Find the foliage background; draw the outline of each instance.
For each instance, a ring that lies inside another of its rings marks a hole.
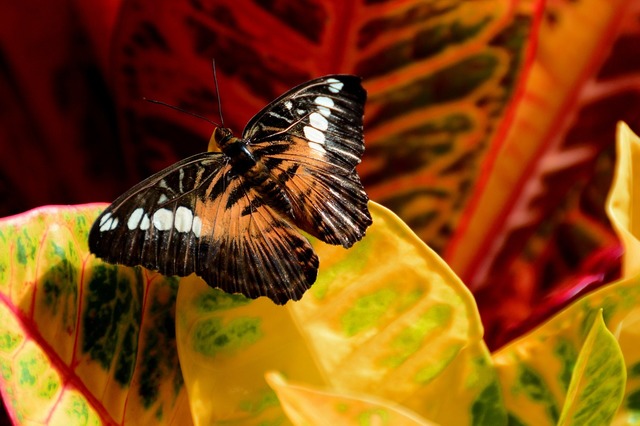
[[[278,94],[302,80],[334,71],[362,74],[369,96],[366,119],[367,150],[360,171],[371,198],[393,209],[432,247],[437,250],[474,293],[485,327],[486,341],[493,350],[534,326],[575,298],[619,277],[622,248],[604,212],[604,201],[613,176],[615,122],[624,120],[636,131],[640,128],[638,40],[640,33],[640,1],[572,0],[527,1],[505,0],[417,2],[407,1],[159,1],[129,0],[97,2],[66,0],[53,3],[41,1],[0,6],[0,217],[15,214],[40,205],[109,201],[146,175],[186,156],[203,150],[211,130],[208,124],[141,101],[142,96],[159,99],[216,119],[217,115],[210,65],[211,58],[218,60],[225,121],[238,133],[249,117]]]

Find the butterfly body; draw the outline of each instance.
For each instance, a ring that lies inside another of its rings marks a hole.
[[[289,198],[281,187],[280,183],[274,181],[268,169],[263,162],[256,158],[251,151],[250,146],[250,141],[244,140],[233,136],[230,129],[218,127],[214,130],[212,138],[218,147],[228,159],[232,171],[235,175],[243,176],[249,186],[254,187],[261,197],[265,201],[281,213],[292,217],[292,210]],[[243,214],[249,214],[248,211]]]
[[[276,304],[298,299],[315,282],[319,261],[309,242],[294,227],[301,229],[325,242],[349,247],[362,238],[371,221],[367,206],[368,199],[355,170],[363,151],[362,118],[366,93],[356,76],[334,75],[310,81],[291,90],[267,106],[250,121],[240,138],[234,136],[229,129],[219,127],[214,130],[212,140],[222,152],[205,152],[181,161],[139,183],[113,202],[96,221],[90,233],[89,245],[92,252],[110,262],[133,266],[141,265],[168,275],[184,276],[194,272],[204,278],[210,286],[251,297],[269,296]]]

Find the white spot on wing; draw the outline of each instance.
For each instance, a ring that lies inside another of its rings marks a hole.
[[[155,212],[153,216],[153,226],[157,229],[161,231],[165,231],[170,229],[173,225],[173,214],[170,210],[166,209],[160,209]]]
[[[129,230],[133,230],[137,228],[144,213],[144,212],[143,208],[137,208],[129,217],[128,221],[127,222],[127,226]]]
[[[319,113],[328,118],[331,114],[331,112],[330,108],[334,106],[334,103],[332,99],[328,97],[323,96],[319,96],[314,99],[314,103],[318,106]]]
[[[202,224],[200,217],[196,216],[193,219],[192,230],[196,237],[200,237]]]
[[[292,102],[290,101],[285,101],[284,106],[289,110],[291,110],[293,106]]]
[[[324,154],[326,151],[321,144],[320,144],[313,142],[308,142],[309,147]]]
[[[102,217],[99,224],[100,224],[100,226],[104,225],[106,221],[110,219],[112,215],[110,212],[106,212]]]
[[[332,99],[328,97],[323,96],[319,96],[314,99],[314,104],[329,107],[333,107],[334,103]]]
[[[316,112],[315,112],[310,115],[309,119],[312,126],[319,130],[324,131],[328,129],[328,122],[326,118],[322,115]]]
[[[273,111],[269,111],[267,114],[281,120],[287,120],[286,118],[279,114]]]
[[[188,207],[181,206],[176,209],[174,225],[178,232],[188,232],[192,229],[193,215],[192,211]]]
[[[325,142],[325,138],[323,133],[315,128],[308,126],[304,126],[303,130],[306,138],[310,141],[322,144]]]
[[[158,200],[158,203],[163,203],[167,201],[168,199],[168,198],[165,194],[161,194]]]
[[[344,83],[343,83],[338,80],[334,78],[331,78],[326,81],[330,83],[328,89],[333,93],[337,93],[343,89]]]
[[[99,230],[102,232],[115,229],[116,225],[117,227],[118,220],[117,218],[112,216],[111,212],[107,212],[101,219],[99,225],[100,225]]]
[[[141,222],[140,221],[139,229],[144,231],[148,230],[150,226],[150,219],[148,215],[146,214],[144,214],[144,215]]]

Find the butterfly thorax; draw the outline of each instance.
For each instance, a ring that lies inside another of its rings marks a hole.
[[[292,217],[293,211],[289,198],[277,180],[275,180],[264,163],[253,154],[250,148],[247,140],[235,137],[232,133],[230,129],[217,127],[214,131],[211,139],[229,159],[233,172],[238,175],[241,175],[249,185],[255,189],[262,197],[263,201],[281,213]]]

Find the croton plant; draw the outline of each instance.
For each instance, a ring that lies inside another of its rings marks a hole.
[[[17,424],[380,425],[632,425],[640,422],[640,289],[640,140],[634,133],[640,131],[640,0],[631,0],[135,0],[38,0],[0,5],[0,216],[0,278],[0,390],[8,419]],[[319,279],[300,301],[278,306],[265,298],[251,300],[211,288],[196,276],[168,278],[146,269],[105,264],[88,252],[87,235],[94,220],[112,199],[145,176],[206,147],[212,128],[208,122],[142,101],[147,96],[218,121],[217,95],[225,122],[237,135],[253,113],[290,87],[320,75],[339,72],[361,75],[368,93],[365,115],[366,152],[359,170],[369,197],[373,223],[363,240],[348,250],[311,240],[320,258]],[[214,91],[211,58],[218,64],[219,95]]]

